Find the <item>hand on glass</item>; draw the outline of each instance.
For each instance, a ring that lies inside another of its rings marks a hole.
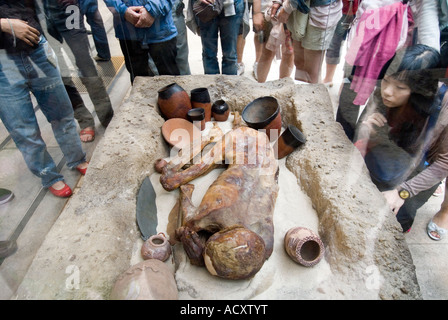
[[[32,46],[39,43],[40,37],[40,32],[36,29],[28,24],[28,22],[18,19],[9,19],[1,18],[1,29],[2,31],[12,35],[14,34],[17,39],[24,41],[27,45]],[[14,33],[11,29],[11,25],[14,31]]]
[[[394,189],[390,190],[382,192],[382,193],[386,200],[390,208],[396,216],[399,210],[402,206],[404,204],[405,200],[400,197],[398,191],[399,190]]]

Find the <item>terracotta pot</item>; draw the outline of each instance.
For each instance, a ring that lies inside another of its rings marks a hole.
[[[170,267],[161,261],[156,259],[149,259],[141,262],[133,266],[119,276],[115,283],[110,295],[110,300],[178,300],[178,292],[177,285]]]
[[[189,110],[189,111],[187,115],[188,119],[188,120],[194,124],[197,128],[201,130],[201,131],[205,129],[205,110],[202,108],[196,108]]]
[[[162,126],[162,135],[167,142],[171,145],[177,148],[181,149],[186,146],[190,144],[195,139],[201,139],[201,134],[200,130],[187,120],[180,118],[174,118],[166,121]]]
[[[211,101],[208,89],[204,87],[200,88],[197,88],[190,91],[190,97],[192,108],[203,108],[205,112],[205,122],[207,122],[211,120]]]
[[[191,107],[191,102],[187,92],[180,86],[176,83],[172,83],[158,90],[158,105],[161,112],[165,119],[180,118],[187,119],[187,114]]]
[[[288,127],[283,132],[275,143],[274,146],[274,150],[277,155],[277,159],[283,158],[290,154],[296,148],[305,143],[306,139],[302,132],[296,127],[292,125],[288,125]]]
[[[265,96],[256,99],[250,103],[243,109],[242,114],[243,119],[249,127],[259,130],[261,129],[265,130],[268,137],[273,140],[276,140],[280,134],[281,128],[281,116],[280,107],[277,100],[273,97],[269,96]]]
[[[165,261],[168,259],[172,252],[170,244],[163,233],[159,233],[158,235],[154,235],[144,242],[141,249],[141,254],[144,260],[151,259],[156,259],[161,261]]]
[[[212,106],[212,114],[213,118],[217,121],[226,121],[228,118],[230,113],[230,109],[225,101],[221,99],[214,102]]]
[[[284,239],[284,243],[285,249],[288,255],[296,262],[304,266],[309,267],[316,265],[320,261],[324,255],[325,249],[323,244],[319,236],[315,234],[312,230],[302,227],[294,227],[289,230],[286,234]]]

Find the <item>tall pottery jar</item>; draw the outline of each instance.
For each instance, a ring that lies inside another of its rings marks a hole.
[[[320,237],[311,230],[307,228],[301,227],[294,227],[289,230],[286,234],[284,239],[284,243],[285,249],[288,255],[296,262],[304,266],[309,267],[316,265],[324,256],[325,249]]]

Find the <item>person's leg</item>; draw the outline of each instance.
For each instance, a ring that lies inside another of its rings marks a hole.
[[[260,83],[264,83],[266,80],[269,73],[272,62],[275,56],[275,52],[272,51],[266,48],[266,46],[263,46],[262,51],[257,67],[257,81]]]
[[[442,228],[443,229],[448,230],[448,192],[447,187],[448,189],[448,184],[445,184],[445,193],[443,202],[442,202],[440,210],[436,213],[432,219],[432,222],[436,224],[438,228]],[[444,235],[439,234],[437,231],[433,230],[434,231],[430,231],[430,233],[434,238],[439,239]]]
[[[131,83],[133,83],[135,76],[154,76],[154,74],[151,70],[148,59],[148,51],[142,48],[141,44],[137,41],[127,40],[120,40],[119,41],[121,49],[125,59],[126,68],[130,74]]]
[[[101,124],[106,128],[114,114],[110,99],[102,80],[99,76],[94,63],[90,54],[87,36],[84,28],[78,29],[80,30],[74,29],[66,30],[61,33],[65,41],[70,48],[76,60],[76,65],[81,73],[81,80],[86,88],[90,98],[93,104],[99,120]]]
[[[10,55],[6,54],[5,50],[0,50],[0,88],[0,118],[5,126],[22,155],[27,166],[32,173],[40,178],[43,186],[48,187],[59,181],[63,181],[63,176],[56,170],[56,165],[47,150],[46,145],[42,138],[31,99],[28,84],[28,79],[24,78],[25,73],[25,68],[36,72],[33,62],[30,61],[26,55],[14,54]],[[41,47],[42,45],[36,50],[35,54],[40,53],[46,61],[45,54]],[[45,81],[49,86],[51,81]],[[41,73],[42,76],[46,79],[44,74]]]
[[[173,11],[173,19],[176,26],[178,32],[177,39],[177,50],[176,61],[179,71],[181,75],[190,75],[191,73],[188,57],[189,57],[189,51],[187,34],[187,30],[185,22],[185,17],[183,13],[184,4],[181,0],[178,6],[177,5],[176,11]]]
[[[243,0],[234,0],[235,10],[235,15],[231,16],[225,17],[220,16],[219,23],[222,53],[222,74],[233,75],[237,75],[238,71],[237,56],[237,42],[238,34],[240,26],[243,22],[242,19],[244,11],[244,4]]]
[[[100,11],[98,9],[98,5],[97,1],[94,1],[85,13],[86,18],[87,22],[91,27],[92,35],[99,59],[99,61],[108,61],[111,59],[111,55],[108,40],[103,21]]]
[[[157,68],[159,75],[181,75],[176,62],[177,48],[176,43],[178,39],[174,38],[172,39],[161,43],[151,44],[149,46],[149,54],[152,58]]]
[[[294,64],[296,68],[295,76],[295,80],[297,80],[305,82],[311,82],[311,78],[307,71],[305,71],[305,54],[304,49],[300,41],[293,40],[294,58]]]
[[[309,83],[319,83],[320,79],[320,75],[324,51],[316,50],[310,50],[305,48],[304,51],[304,71],[309,75],[310,79]]]
[[[207,74],[220,74],[219,64],[217,59],[218,47],[218,17],[206,23],[199,21],[200,34],[202,45],[202,54],[204,73]]]

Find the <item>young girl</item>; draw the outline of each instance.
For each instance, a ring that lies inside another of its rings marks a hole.
[[[404,231],[409,231],[413,223],[417,210],[428,200],[439,184],[448,174],[448,104],[446,99],[441,102],[444,87],[438,81],[434,73],[439,64],[440,54],[432,48],[424,45],[416,45],[398,53],[388,66],[386,74],[381,82],[381,87],[376,90],[361,117],[355,144],[363,155],[373,181],[385,197],[388,204],[400,223]]]

